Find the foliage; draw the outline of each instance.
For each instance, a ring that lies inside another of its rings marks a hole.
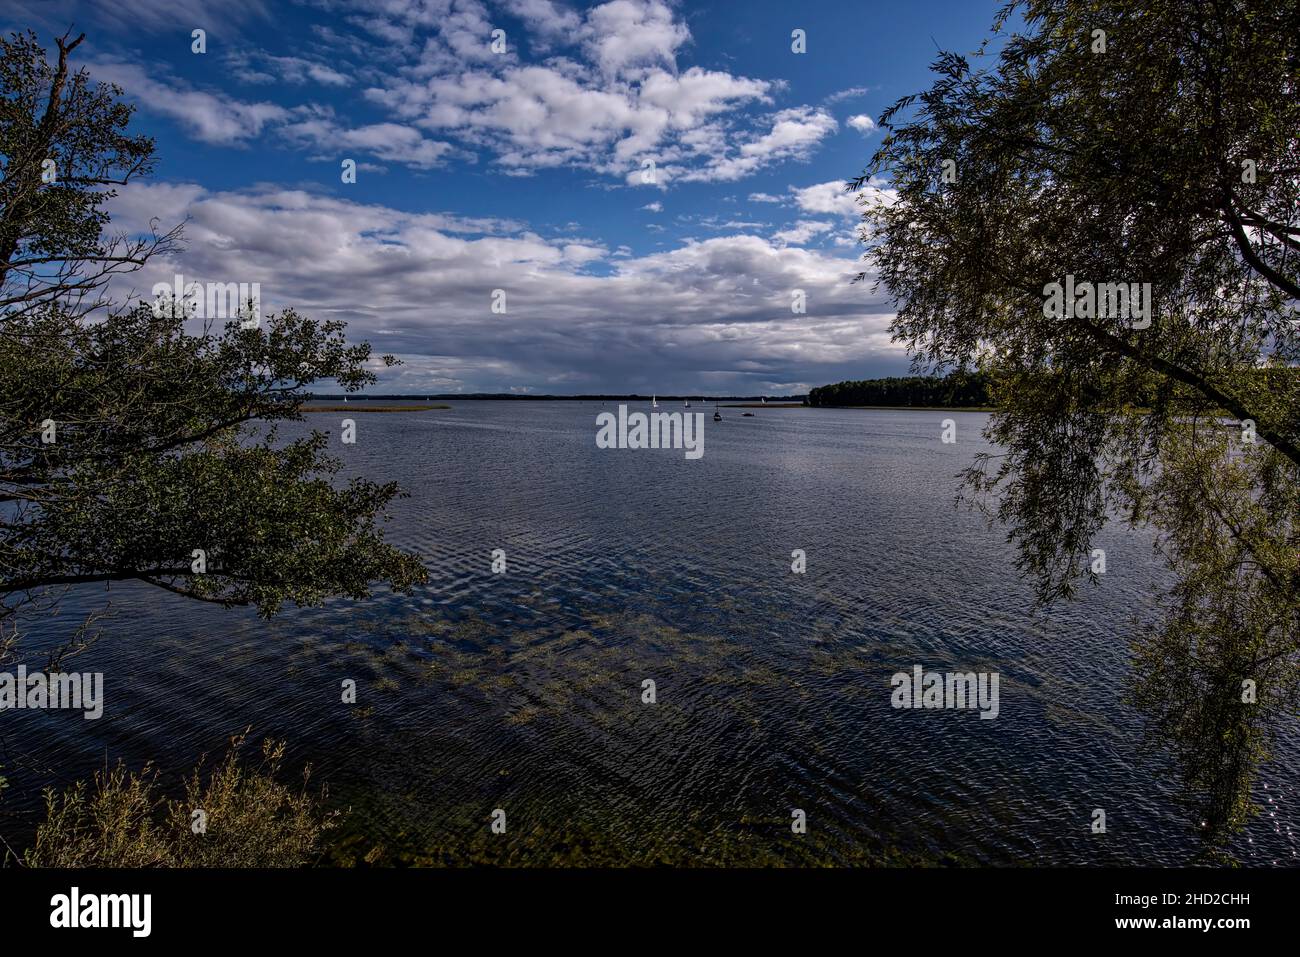
[[[85,39],[57,38],[58,61],[50,65],[35,35],[29,32],[0,38],[0,159],[4,163],[0,187],[0,313],[13,314],[59,299],[67,309],[82,313],[103,305],[102,290],[112,276],[135,270],[152,255],[175,250],[178,230],[146,236],[103,235],[109,219],[103,205],[116,194],[115,188],[152,171],[153,141],[126,131],[134,108],[120,101],[122,91],[114,85],[94,84],[84,69],[69,75],[68,57]]]
[[[228,604],[253,604],[269,616],[285,601],[314,602],[334,593],[363,598],[374,580],[385,579],[404,589],[424,577],[420,561],[384,543],[375,516],[398,492],[397,486],[356,479],[338,488],[330,479],[340,464],[326,454],[323,433],[279,444],[273,430],[239,427],[252,420],[298,419],[303,386],[318,377],[363,380],[368,348],[344,343],[341,323],[314,323],[288,309],[265,320],[265,329],[243,329],[234,321],[221,332],[185,333],[184,320],[141,306],[93,324],[55,310],[10,319],[0,339],[0,487],[11,509],[0,538],[0,566],[10,602],[49,586],[137,580],[193,597]],[[55,442],[47,444],[41,422],[54,423]]]
[[[84,69],[71,75],[67,56],[82,40],[58,39],[58,64],[51,65],[33,35],[14,34],[0,47],[0,144],[5,162],[0,191],[0,520],[0,619],[31,602],[54,600],[62,587],[135,580],[203,601],[253,605],[268,616],[288,601],[308,604],[335,595],[363,598],[378,580],[406,590],[426,576],[420,559],[384,543],[379,526],[382,511],[399,491],[395,484],[335,480],[340,463],[327,455],[324,434],[281,442],[274,424],[295,419],[313,381],[333,380],[349,392],[376,381],[375,368],[396,360],[372,357],[368,344],[347,344],[341,322],[316,322],[289,308],[253,323],[236,316],[220,330],[164,308],[111,306],[103,286],[115,274],[176,250],[179,233],[105,239],[105,203],[117,185],[151,169],[153,143],[126,131],[132,110],[119,102],[120,89],[92,83]],[[42,159],[57,159],[57,180],[42,181]],[[12,650],[12,634],[0,644],[0,655]]]
[[[937,78],[928,92],[899,101],[882,116],[883,144],[854,188],[889,180],[894,191],[867,208],[869,261],[898,306],[892,332],[914,352],[918,365],[987,371],[995,405],[986,436],[1003,449],[966,472],[966,498],[1003,521],[1042,603],[1070,595],[1091,572],[1087,556],[1100,530],[1116,517],[1159,530],[1158,546],[1178,578],[1156,623],[1136,637],[1135,696],[1172,743],[1212,832],[1240,824],[1248,812],[1250,768],[1265,753],[1268,727],[1294,710],[1300,666],[1300,331],[1291,308],[1300,296],[1300,229],[1295,218],[1300,190],[1300,99],[1297,88],[1300,42],[1293,4],[1165,0],[1139,5],[1118,0],[1033,0],[1009,4],[995,24],[1000,31],[1019,12],[1023,27],[998,39],[1002,49],[990,65],[946,52],[933,64]],[[1044,315],[1045,287],[1068,276],[1087,282],[1151,283],[1152,325],[1142,330],[1121,316],[1050,318]],[[1243,703],[1243,681],[1257,682],[1259,704]]]
[[[812,389],[809,393],[807,405],[818,407],[851,406],[944,407],[979,407],[988,405],[987,377],[979,374],[955,375],[945,377],[931,376],[891,377],[868,380],[846,381]]]
[[[303,790],[296,792],[276,781],[284,759],[284,744],[264,741],[259,766],[248,768],[237,757],[246,739],[236,735],[223,762],[204,778],[201,761],[184,784],[184,798],[169,801],[159,795],[156,775],[150,771],[130,772],[120,765],[95,775],[92,786],[80,781],[60,794],[46,791],[47,815],[23,861],[30,867],[297,867],[312,863],[321,852],[321,836],[336,825],[336,814],[320,812],[317,800],[306,789],[310,771],[305,771]],[[195,833],[196,809],[207,815],[200,833]]]

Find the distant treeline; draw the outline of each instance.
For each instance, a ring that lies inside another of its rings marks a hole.
[[[867,380],[846,381],[811,389],[807,401],[810,406],[830,407],[843,406],[932,407],[977,407],[990,405],[987,376],[978,373],[954,374],[944,377],[926,376],[892,377]]]
[[[629,401],[649,403],[654,396],[635,394],[597,394],[563,395],[523,393],[466,393],[421,392],[401,394],[318,393],[308,396],[311,401],[371,400],[402,401],[455,400],[562,401]],[[696,402],[758,402],[765,400],[770,403],[799,403],[805,401],[806,396],[799,394],[790,396],[724,395],[699,393],[683,394],[658,393],[657,398],[662,403],[689,400]]]

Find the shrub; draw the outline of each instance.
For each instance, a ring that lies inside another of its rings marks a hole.
[[[286,745],[269,740],[263,741],[260,765],[246,768],[238,758],[246,736],[234,736],[224,761],[204,777],[202,759],[185,782],[183,800],[169,800],[158,794],[158,774],[150,767],[134,773],[121,766],[95,774],[92,783],[81,781],[60,794],[51,789],[46,792],[47,819],[38,827],[34,845],[25,853],[25,864],[35,867],[295,867],[312,863],[320,852],[322,834],[336,825],[337,812],[323,812],[319,806],[326,794],[315,797],[307,791],[310,769],[304,769],[302,790],[296,791],[277,781]],[[200,810],[206,817],[201,828],[195,814]]]

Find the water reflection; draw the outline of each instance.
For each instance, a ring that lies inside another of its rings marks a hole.
[[[1104,544],[1116,574],[1078,601],[1035,616],[1009,547],[976,516],[952,509],[957,473],[980,446],[937,442],[939,414],[764,409],[754,418],[710,424],[704,458],[594,447],[596,404],[463,402],[443,413],[374,415],[346,454],[349,471],[402,482],[413,494],[397,504],[389,534],[427,557],[432,579],[417,594],[289,611],[270,623],[136,587],[119,588],[101,640],[76,660],[78,669],[105,671],[107,712],[99,723],[26,713],[0,715],[11,842],[37,809],[42,785],[89,774],[107,758],[180,770],[239,730],[286,739],[350,816],[340,859],[353,862],[682,863],[940,862],[986,864],[1184,864],[1198,857],[1203,841],[1183,806],[1180,766],[1165,749],[1143,749],[1148,713],[1133,702],[1127,636],[1168,582],[1144,536],[1115,530]],[[1251,865],[1291,861],[1296,736],[1285,728],[1254,787],[1272,812],[1219,832],[1221,851]],[[917,663],[927,670],[997,671],[1001,714],[988,722],[974,712],[893,710],[889,677]],[[1181,762],[1236,781],[1229,751]],[[491,843],[487,815],[497,806],[509,810],[511,840]],[[66,623],[42,623],[28,634],[33,647],[59,642]],[[977,436],[984,416],[959,413],[962,436]],[[339,705],[341,680],[357,681],[358,705]],[[1107,808],[1108,834],[1091,835],[1091,811]],[[491,549],[507,551],[509,573],[491,574]],[[790,833],[793,808],[807,812],[809,834]],[[1216,726],[1207,712],[1192,725],[1210,742]],[[791,550],[806,550],[807,573],[791,573]],[[641,704],[643,679],[657,682],[657,704]]]

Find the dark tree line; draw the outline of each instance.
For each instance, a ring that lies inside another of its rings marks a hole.
[[[887,377],[878,379],[845,381],[812,389],[807,399],[809,406],[826,407],[863,406],[915,407],[977,407],[991,405],[987,377],[981,374],[953,374],[945,377],[931,376]]]

